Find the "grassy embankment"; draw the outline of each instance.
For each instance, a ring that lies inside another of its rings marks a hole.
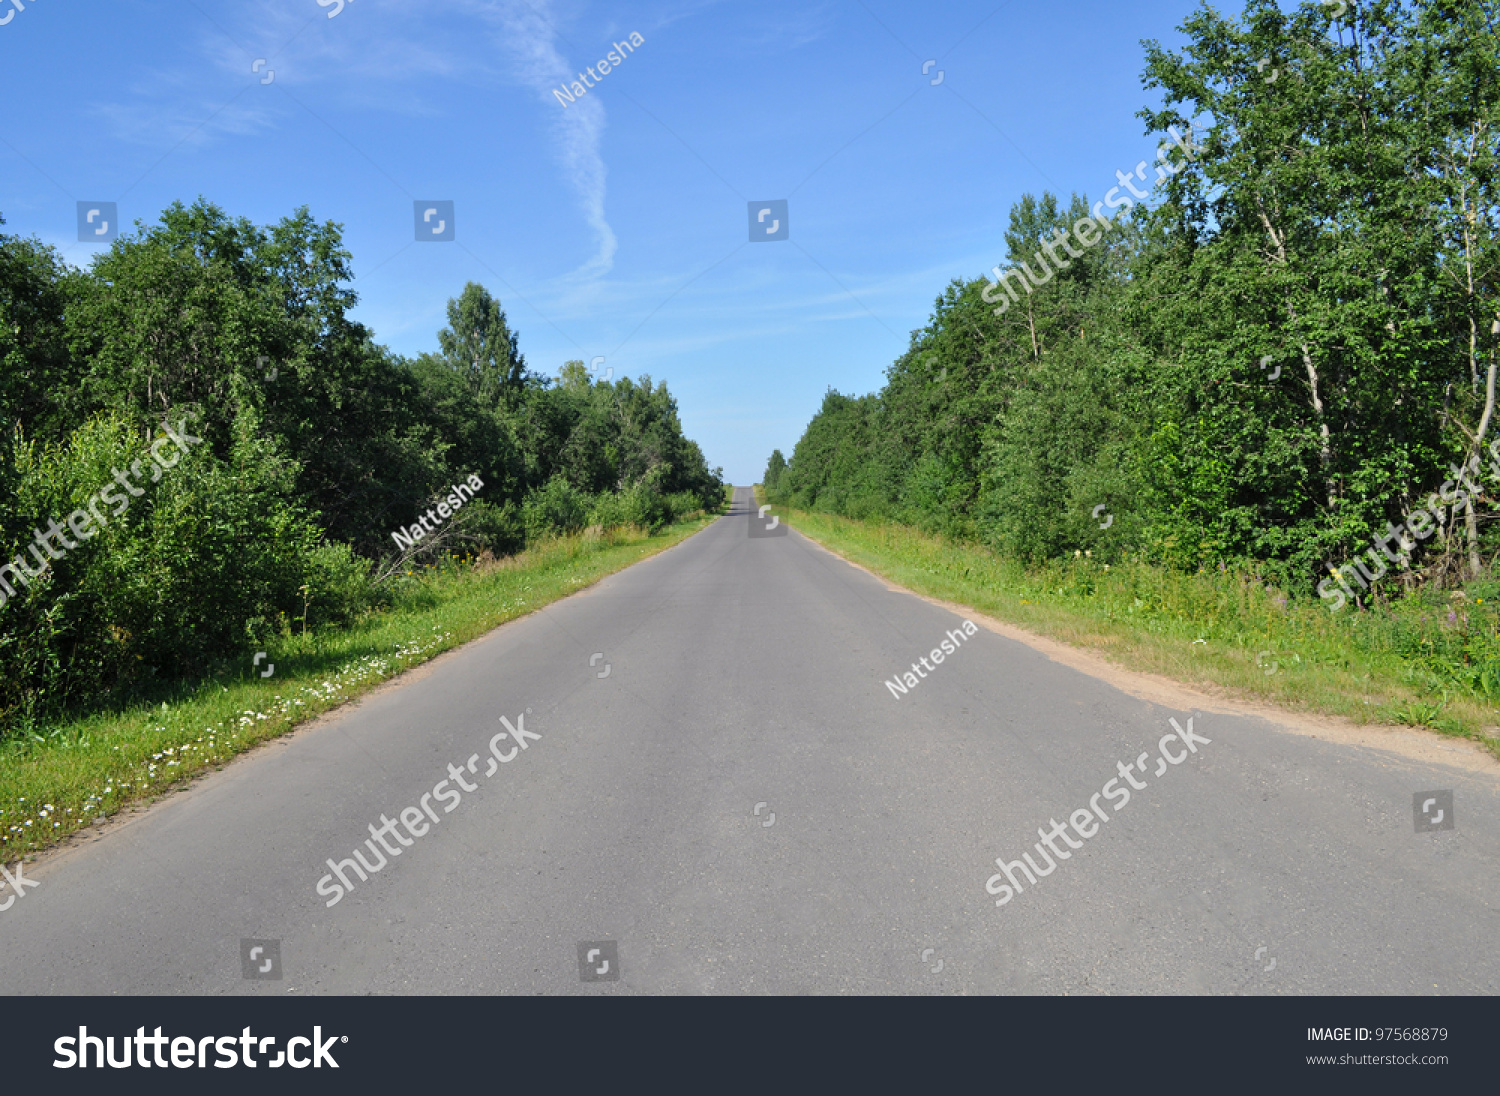
[[[242,674],[203,683],[178,702],[94,715],[0,747],[0,862],[36,851],[129,804],[154,797],[307,720],[362,695],[389,678],[682,541],[712,521],[718,513],[688,517],[650,536],[636,529],[547,541],[511,558],[472,566],[450,564],[425,576],[394,610],[367,615],[356,627],[317,629],[277,641],[253,672],[248,654]],[[275,667],[273,677],[260,677],[268,664]]]
[[[1426,726],[1442,733],[1476,739],[1500,756],[1500,612],[1500,586],[1494,596],[1473,584],[1466,593],[1443,592],[1367,613],[1349,607],[1334,614],[1322,603],[1293,600],[1248,572],[1184,574],[1137,562],[1108,567],[1084,557],[1031,568],[975,545],[958,543],[902,526],[777,507],[773,510],[805,535],[890,581],[922,594],[969,606],[993,617],[1078,647],[1098,650],[1118,665],[1301,711],[1346,717],[1358,722]]]

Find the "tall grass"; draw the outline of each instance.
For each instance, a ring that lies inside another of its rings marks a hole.
[[[1134,559],[1106,566],[1083,554],[1041,566],[1025,566],[982,547],[926,534],[908,527],[793,510],[788,518],[799,531],[882,576],[927,595],[957,602],[1065,642],[1103,650],[1120,665],[1197,684],[1222,687],[1298,709],[1348,717],[1360,722],[1417,725],[1482,741],[1495,751],[1500,687],[1500,583],[1471,584],[1466,590],[1413,594],[1374,609],[1330,612],[1325,603],[1293,599],[1255,568],[1226,568],[1187,575]]]

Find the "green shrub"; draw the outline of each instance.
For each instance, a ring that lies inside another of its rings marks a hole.
[[[0,721],[25,720],[66,707],[83,696],[131,693],[165,680],[198,674],[266,631],[266,621],[303,612],[299,586],[326,583],[329,611],[347,612],[362,601],[359,570],[345,554],[318,550],[320,534],[310,515],[291,499],[297,466],[276,454],[273,444],[257,437],[251,414],[238,420],[231,455],[222,462],[203,444],[195,445],[153,483],[145,478],[119,514],[109,504],[95,506],[104,521],[87,540],[81,537],[58,559],[0,609]],[[0,563],[25,551],[31,532],[55,519],[62,524],[114,479],[112,470],[143,462],[148,440],[121,418],[106,416],[86,422],[63,443],[42,447],[16,436],[7,458],[14,486],[0,530]]]
[[[307,557],[305,577],[310,605],[310,620],[313,625],[344,622],[385,601],[371,580],[373,568],[372,562],[356,555],[349,545],[334,543],[317,546]]]
[[[562,475],[554,475],[540,488],[528,493],[522,508],[522,516],[527,541],[577,532],[587,526],[590,510],[589,497],[569,484]]]
[[[527,534],[522,509],[513,499],[506,499],[501,505],[483,498],[467,502],[454,519],[454,524],[460,527],[456,550],[463,553],[477,554],[487,549],[496,555],[507,555],[520,551],[524,546]]]
[[[707,508],[700,497],[695,493],[687,491],[670,493],[664,497],[664,504],[667,523],[676,522],[688,514]]]

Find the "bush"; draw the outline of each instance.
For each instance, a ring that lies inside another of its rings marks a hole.
[[[528,494],[521,510],[526,538],[530,541],[550,536],[565,535],[582,530],[588,523],[590,511],[590,497],[571,486],[562,475],[555,475],[542,487]]]
[[[136,692],[158,681],[201,673],[218,660],[235,653],[281,613],[301,615],[300,585],[323,583],[329,612],[346,612],[362,603],[361,570],[346,554],[318,549],[320,535],[308,512],[291,500],[297,468],[257,435],[249,414],[237,421],[230,459],[221,462],[205,444],[191,445],[170,470],[139,476],[138,496],[117,486],[96,510],[104,521],[86,538],[55,539],[63,553],[25,587],[12,577],[15,594],[0,611],[0,720],[24,722],[65,707],[84,695]],[[0,562],[7,563],[25,551],[32,531],[56,520],[61,526],[114,479],[114,469],[153,468],[138,431],[119,417],[105,416],[86,423],[63,443],[40,448],[17,435],[7,457],[13,494],[3,511]]]
[[[589,526],[598,526],[606,530],[636,524],[632,519],[632,513],[625,495],[616,491],[596,496],[589,512],[588,521]]]
[[[707,509],[701,497],[694,491],[679,491],[664,495],[654,484],[643,481],[625,491],[603,494],[596,497],[589,511],[588,524],[607,529],[634,526],[654,530],[679,520],[688,514]]]
[[[355,555],[351,547],[340,542],[318,546],[308,555],[305,580],[308,588],[310,621],[313,625],[348,621],[378,604],[383,605],[385,600],[371,580],[373,565],[371,561]]]
[[[522,509],[513,499],[506,499],[500,506],[484,498],[467,502],[454,519],[454,525],[460,528],[457,540],[460,552],[477,554],[484,551],[499,555],[513,554],[523,548],[527,536]]]
[[[707,508],[701,498],[693,492],[683,491],[672,493],[666,496],[664,500],[668,523],[675,522],[687,515]]]

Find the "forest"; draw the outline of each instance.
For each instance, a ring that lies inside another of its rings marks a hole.
[[[0,673],[0,738],[24,733],[50,719],[153,695],[165,685],[196,680],[291,628],[338,626],[380,609],[427,570],[516,553],[529,543],[594,527],[657,527],[722,501],[722,475],[684,433],[669,388],[648,378],[599,381],[578,360],[565,363],[555,378],[530,370],[499,300],[473,282],[451,300],[434,350],[409,359],[391,352],[349,314],[358,301],[339,225],[316,222],[305,207],[271,226],[256,226],[201,199],[121,237],[82,271],[38,241],[0,234]],[[445,502],[456,483],[483,489],[405,551],[393,537]]]
[[[789,458],[773,452],[763,480],[770,499],[804,509],[903,523],[1037,565],[1085,553],[1098,563],[1132,560],[1182,572],[1249,568],[1298,600],[1348,592],[1351,611],[1486,580],[1500,547],[1492,457],[1500,317],[1500,37],[1490,0],[1305,4],[1294,13],[1254,0],[1237,21],[1204,6],[1184,23],[1185,46],[1175,52],[1145,41],[1142,87],[1158,105],[1138,112],[1152,149],[1134,175],[1147,198],[1111,215],[1084,193],[1020,195],[989,278],[953,279],[876,394],[828,394]],[[1091,245],[1057,254],[1057,242],[1099,212],[1114,218]],[[1424,535],[1390,534],[1419,507],[1433,514]],[[1370,551],[1385,535],[1393,565],[1375,572]],[[1471,490],[1454,489],[1464,468],[1482,470]],[[1120,165],[1100,163],[1099,181]]]

